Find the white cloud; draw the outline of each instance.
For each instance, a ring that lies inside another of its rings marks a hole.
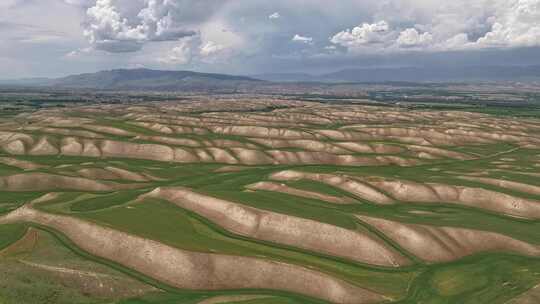
[[[374,51],[397,52],[404,49],[421,51],[434,52],[453,50],[469,50],[491,48],[506,48],[540,46],[540,0],[472,0],[468,1],[460,0],[441,4],[438,8],[428,5],[424,5],[422,1],[408,0],[399,1],[395,0],[390,0],[380,7],[381,11],[373,15],[386,17],[390,19],[373,23],[364,23],[356,27],[336,33],[330,41],[336,45],[340,45],[351,51]],[[393,14],[398,10],[402,14]],[[465,11],[464,7],[471,7]]]
[[[272,20],[273,19],[277,19],[281,18],[281,16],[279,12],[274,12],[274,13],[268,16],[268,18]]]
[[[221,45],[222,48],[231,49],[245,49],[246,45],[246,41],[244,37],[242,32],[237,31],[233,30],[227,20],[215,18],[207,22],[200,26],[199,30],[201,39],[204,44],[210,42],[217,45]]]
[[[451,50],[462,50],[470,48],[474,48],[474,43],[469,40],[468,34],[464,33],[459,33],[452,37],[442,42],[441,42],[434,46],[434,48],[442,51]]]
[[[429,32],[425,32],[421,34],[414,28],[409,28],[402,31],[399,36],[396,42],[401,47],[415,47],[426,46],[431,44],[433,40],[433,36]]]
[[[160,41],[175,41],[182,38],[196,35],[201,22],[211,15],[215,8],[228,1],[206,0],[132,0],[128,2],[122,2],[118,0],[97,0],[94,5],[87,9],[84,35],[95,48],[111,52],[126,52],[140,50],[145,43]]]
[[[87,27],[84,31],[84,35],[88,38],[89,42],[98,49],[114,52],[126,52],[139,50],[142,46],[141,42],[146,38],[142,24],[135,27],[130,26],[126,18],[121,17],[111,0],[97,0],[96,4],[87,10]]]
[[[169,65],[183,65],[191,63],[195,55],[194,50],[199,46],[200,42],[196,37],[187,37],[180,40],[177,45],[168,52],[165,56],[158,58],[158,62]]]
[[[75,50],[70,52],[65,55],[66,58],[77,58],[83,55],[91,53],[93,50],[93,49],[89,47],[87,48],[83,48]]]
[[[246,7],[259,7],[257,0],[253,3],[245,0],[63,0],[77,6],[90,6],[86,11],[85,36],[94,48],[112,52],[130,52],[139,50],[149,42],[168,41],[179,41],[186,37],[199,36],[200,43],[193,52],[197,58],[228,55],[251,56],[258,53],[275,56],[274,50],[279,50],[281,56],[298,51],[283,38],[283,34],[290,30],[307,31],[320,22],[317,18],[328,11],[323,1],[311,1],[307,7],[314,16],[283,23],[278,29],[266,23],[248,18],[254,11],[241,11]],[[291,41],[315,46],[314,41],[329,36],[332,45],[342,47],[332,50],[332,54],[339,56],[344,50],[354,54],[395,53],[406,51],[438,52],[452,50],[466,50],[540,45],[539,0],[458,0],[438,3],[422,0],[386,0],[380,3],[373,0],[364,5],[363,19],[368,18],[374,22],[364,22],[352,28],[332,33],[322,31],[316,36],[294,35]],[[295,15],[294,8],[306,8],[306,1],[290,0],[283,6],[284,0],[277,0],[275,7]],[[340,23],[336,16],[346,15],[346,2],[334,7],[340,14],[331,13],[333,25]],[[282,19],[281,11],[275,11],[266,18],[272,20]],[[327,53],[330,49],[321,46],[315,51]],[[343,0],[351,5],[355,0]]]
[[[189,65],[195,69],[217,71],[225,68],[254,72],[276,69],[333,69],[339,64],[361,65],[378,59],[378,54],[384,54],[389,63],[403,64],[404,58],[424,58],[413,53],[425,53],[428,60],[432,53],[460,50],[451,56],[465,56],[474,51],[490,49],[490,56],[471,56],[471,60],[491,60],[491,64],[501,64],[494,57],[508,56],[497,50],[527,47],[540,47],[540,0],[364,0],[339,0],[329,5],[327,0],[149,0],[0,0],[0,56],[19,62],[25,62],[41,74],[114,67],[129,61],[162,67],[166,64]],[[540,62],[534,48],[519,51],[533,55],[515,60],[521,64]],[[133,52],[115,55],[110,53]],[[64,64],[68,57],[70,65]]]
[[[225,46],[216,43],[212,41],[209,41],[205,43],[200,47],[200,55],[204,57],[208,57],[219,53],[226,49]]]
[[[158,62],[165,65],[186,65],[194,63],[214,63],[219,61],[220,59],[225,58],[230,55],[231,49],[224,46],[213,41],[203,41],[200,36],[194,36],[192,37],[187,37],[180,39],[173,48],[158,57]]]
[[[506,3],[506,5],[502,5],[493,16],[488,20],[492,23],[491,30],[482,37],[477,40],[477,44],[481,47],[509,47],[532,46],[536,46],[540,45],[540,0],[511,0]]]
[[[350,30],[345,30],[334,35],[330,40],[333,44],[345,47],[347,51],[355,53],[378,53],[382,52],[389,53],[397,53],[405,51],[421,51],[434,52],[470,48],[467,34],[461,33],[446,39],[442,38],[438,42],[431,32],[425,31],[420,31],[415,27],[404,28],[392,27],[387,21],[381,21],[371,24],[365,23]],[[427,29],[432,28],[432,25],[416,25],[417,27]]]
[[[348,29],[335,34],[330,40],[332,43],[353,49],[356,48],[371,44],[384,43],[389,39],[392,34],[390,30],[389,25],[386,21],[380,21],[372,24],[364,23],[362,25],[355,27],[352,30]]]
[[[297,42],[305,43],[307,44],[311,44],[313,42],[313,38],[311,37],[302,36],[298,34],[296,34],[292,39],[292,41]]]

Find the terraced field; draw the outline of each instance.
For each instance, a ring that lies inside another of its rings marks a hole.
[[[540,120],[462,112],[413,111],[400,108],[327,104],[275,99],[242,100],[202,98],[186,101],[122,105],[79,106],[49,109],[0,117],[0,303],[116,303],[120,304],[221,303],[367,303],[506,303],[519,304],[540,302]]]

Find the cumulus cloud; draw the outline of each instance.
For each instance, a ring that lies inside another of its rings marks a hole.
[[[429,45],[433,42],[433,36],[429,32],[425,32],[421,34],[414,28],[409,28],[402,31],[396,41],[399,46],[404,47],[415,47]]]
[[[277,19],[281,18],[281,16],[279,12],[274,12],[274,13],[268,16],[268,18],[272,20],[273,19]]]
[[[297,71],[311,69],[315,71],[367,64],[372,65],[384,59],[385,64],[415,64],[406,58],[416,58],[420,61],[439,63],[441,57],[436,53],[452,51],[455,56],[470,56],[471,60],[481,59],[498,65],[501,61],[472,53],[484,50],[493,58],[526,52],[533,55],[536,47],[540,48],[540,0],[364,0],[339,0],[329,5],[327,0],[54,0],[0,0],[0,51],[22,62],[37,59],[34,68],[43,70],[41,63],[46,62],[51,66],[60,66],[75,70],[78,66],[85,69],[106,68],[128,61],[161,68],[168,63],[172,65],[190,65],[194,69],[243,73],[255,73],[278,69]],[[528,55],[528,60],[516,54],[516,64],[525,64],[539,61],[538,56]],[[527,48],[508,52],[498,52],[512,48]],[[62,65],[61,61],[69,57],[70,65]],[[67,53],[78,50],[60,58],[58,52]],[[57,14],[48,14],[49,9]]]
[[[84,35],[88,38],[89,42],[98,49],[114,52],[127,52],[139,50],[142,46],[142,41],[145,40],[145,34],[142,26],[133,27],[128,24],[128,18],[122,18],[111,0],[97,0],[96,4],[87,10],[87,27],[84,31]]]
[[[459,8],[452,9],[448,13],[446,9],[433,15],[429,25],[433,27],[433,34],[438,37],[436,44],[436,49],[442,49],[447,48],[467,50],[474,49],[484,49],[540,46],[540,0],[494,0],[490,1],[478,0],[472,0],[470,11]]]
[[[439,34],[439,41],[435,38],[434,34],[426,30],[420,30],[417,28],[432,29],[434,25],[428,24],[417,24],[416,27],[408,27],[402,28],[398,26],[392,26],[388,21],[380,21],[375,23],[365,23],[354,28],[339,32],[330,38],[330,42],[343,47],[348,51],[354,53],[378,53],[380,52],[393,53],[405,51],[427,51],[432,52],[453,50],[458,49],[471,48],[468,34],[460,33],[447,38]]]
[[[158,61],[165,64],[183,65],[191,63],[194,56],[194,50],[198,47],[199,43],[198,39],[192,37],[188,37],[180,40],[176,46],[174,47],[162,57],[158,58]]]
[[[493,17],[489,20],[492,24],[491,30],[482,37],[477,40],[478,45],[488,47],[499,46],[508,46],[512,47],[527,46],[535,46],[540,45],[540,0],[512,0],[501,6]]]
[[[83,33],[93,48],[110,52],[136,52],[149,43],[178,41],[177,51],[170,51],[173,58],[187,57],[173,54],[185,54],[185,38],[199,36],[193,41],[201,41],[198,45],[189,44],[195,59],[233,53],[253,56],[256,51],[263,56],[285,56],[299,51],[286,33],[304,31],[308,32],[316,25],[320,25],[320,18],[326,15],[325,24],[329,25],[312,36],[297,34],[292,37],[292,41],[301,44],[313,45],[313,52],[331,53],[337,56],[345,51],[357,54],[371,54],[410,51],[442,52],[452,50],[468,50],[490,48],[502,48],[540,45],[540,31],[539,0],[457,0],[450,2],[438,3],[421,0],[387,0],[382,2],[368,1],[362,4],[362,14],[356,14],[360,20],[359,25],[345,23],[353,14],[348,14],[347,7],[358,7],[356,0],[344,0],[330,10],[323,1],[313,0],[307,6],[311,14],[305,15],[306,2],[299,0],[277,0],[271,4],[265,4],[260,0],[66,0],[64,2],[87,8]],[[286,10],[293,17],[283,21],[279,28],[273,27],[259,18],[252,17],[263,8],[272,12],[267,18],[271,20],[281,19],[281,11]],[[329,37],[333,50],[313,42]],[[346,28],[347,24],[353,27],[335,32],[336,28]],[[15,2],[22,0],[5,0]],[[472,9],[464,10],[466,6]]]
[[[333,36],[330,40],[332,43],[349,48],[355,48],[370,44],[383,43],[389,39],[390,39],[393,34],[390,30],[389,25],[385,20],[370,24],[366,22],[359,26],[339,32]]]
[[[540,46],[540,0],[473,0],[469,1],[459,0],[442,4],[438,8],[427,5],[420,1],[408,0],[402,1],[390,0],[382,5],[379,10],[374,16],[383,16],[389,19],[373,23],[364,23],[356,27],[336,33],[330,40],[334,44],[343,46],[350,51],[380,51],[393,52],[412,49],[433,52],[455,50],[479,50],[489,48],[507,48]],[[392,11],[399,11],[401,14],[393,14]],[[464,11],[463,7],[472,7]]]
[[[206,57],[208,57],[219,53],[225,50],[227,48],[226,47],[220,44],[218,44],[212,41],[207,41],[207,42],[200,46],[200,52],[201,56]]]
[[[215,62],[222,58],[230,54],[230,49],[213,41],[203,41],[200,36],[193,36],[180,39],[171,49],[167,51],[158,58],[158,62],[169,65],[186,65],[194,63],[210,63]]]
[[[438,49],[442,51],[449,50],[462,50],[470,48],[474,48],[475,43],[470,41],[469,35],[465,33],[460,33],[441,42],[434,46],[435,49]]]
[[[92,45],[97,49],[112,52],[130,52],[140,50],[146,42],[175,41],[182,38],[196,35],[199,24],[211,15],[214,9],[226,1],[208,0],[133,0],[129,2],[117,0],[97,0],[94,5],[87,9],[84,34]],[[84,0],[69,0],[78,2]]]
[[[302,43],[311,44],[313,42],[313,38],[311,37],[302,36],[298,34],[296,34],[292,39],[293,42],[298,42]]]
[[[84,55],[92,53],[93,49],[89,47],[87,48],[83,48],[79,49],[69,52],[66,54],[65,55],[66,58],[77,58]]]

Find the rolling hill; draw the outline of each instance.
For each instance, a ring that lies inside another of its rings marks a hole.
[[[167,71],[144,69],[116,69],[112,70],[75,75],[54,79],[42,79],[30,82],[22,80],[9,82],[10,85],[19,85],[42,86],[62,88],[87,88],[107,90],[174,90],[209,91],[234,90],[240,87],[262,82],[263,81],[248,77],[206,73],[201,73],[190,71]]]

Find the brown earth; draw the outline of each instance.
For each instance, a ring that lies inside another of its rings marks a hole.
[[[512,181],[500,179],[481,177],[467,177],[463,176],[459,178],[471,181],[478,182],[495,186],[516,191],[521,192],[537,195],[540,195],[540,187],[523,183]]]
[[[232,135],[250,137],[276,138],[285,139],[310,139],[315,138],[313,134],[303,131],[287,129],[273,128],[264,127],[256,126],[213,126],[209,128],[213,133],[227,135]]]
[[[509,304],[536,304],[540,303],[540,285],[537,285],[528,291],[512,300],[507,303]]]
[[[427,203],[453,203],[488,210],[507,215],[531,219],[536,219],[540,218],[540,202],[538,201],[517,197],[506,194],[485,189],[432,183],[419,183],[410,181],[394,180],[386,180],[378,178],[364,179],[369,184],[392,196],[396,199],[404,202]]]
[[[251,169],[249,167],[241,166],[224,166],[214,170],[214,172],[219,173],[240,172],[248,169]]]
[[[304,190],[291,187],[284,184],[280,184],[271,182],[261,182],[245,186],[246,189],[253,190],[273,191],[302,197],[320,200],[331,203],[338,204],[350,204],[356,202],[352,199],[347,197],[340,197],[322,194],[317,192]]]
[[[43,168],[47,168],[47,166],[28,161],[20,160],[15,158],[5,157],[0,157],[0,163],[3,164],[14,167],[24,170],[35,170]]]
[[[82,177],[90,179],[109,180],[115,180],[119,179],[118,175],[117,175],[110,171],[100,168],[84,168],[86,169],[81,169],[77,171],[77,174]]]
[[[468,229],[448,227],[439,227],[413,224],[409,224],[365,216],[356,216],[362,221],[372,226],[400,245],[404,249],[425,261],[432,263],[449,262],[467,256],[484,252],[507,252],[520,254],[530,256],[540,256],[540,246],[534,245],[497,233]]]
[[[466,160],[475,159],[472,156],[462,153],[452,151],[439,148],[422,146],[409,145],[407,148],[412,151],[423,152],[429,153],[436,156],[440,157],[444,157],[453,159],[462,160]]]
[[[22,174],[0,177],[0,190],[16,192],[33,191],[44,191],[71,190],[97,192],[107,192],[125,189],[134,189],[146,186],[145,184],[122,184],[110,182],[100,182],[84,178],[72,177],[57,175],[42,173],[25,173],[27,174]]]
[[[43,232],[33,228],[29,228],[25,236],[0,254],[0,263],[2,270],[3,287],[12,279],[19,280],[45,280],[49,283],[56,283],[61,284],[62,288],[72,288],[86,295],[106,300],[136,297],[151,292],[157,292],[157,289],[134,280],[130,278],[118,275],[103,266],[89,262],[84,262],[62,259],[57,256],[55,250],[43,236]],[[42,259],[47,259],[48,263],[44,264]],[[26,288],[32,288],[31,284]]]
[[[303,149],[309,151],[320,152],[324,152],[334,154],[347,154],[352,152],[350,151],[331,144],[315,140],[286,140],[278,139],[256,138],[248,138],[252,141],[265,146],[272,149],[292,148],[296,148]]]
[[[93,132],[90,131],[78,130],[59,128],[41,127],[26,127],[22,130],[31,132],[36,131],[38,131],[43,133],[47,133],[60,135],[67,136],[73,136],[90,138],[95,139],[104,137],[103,135]]]
[[[12,255],[30,251],[33,249],[38,239],[38,231],[30,226],[22,238],[18,240],[14,243],[0,251],[0,258]]]
[[[27,221],[50,227],[62,233],[83,250],[93,255],[113,261],[165,283],[181,289],[206,290],[249,289],[275,289],[304,294],[336,303],[377,303],[383,300],[383,296],[309,269],[297,266],[254,258],[190,252],[171,247],[158,242],[100,226],[72,217],[50,214],[35,210],[28,206],[24,206],[0,218],[0,223]]]
[[[199,141],[191,139],[183,138],[178,138],[162,136],[148,136],[140,135],[136,137],[139,139],[170,145],[174,145],[192,147],[201,147],[202,145]]]
[[[196,193],[188,189],[178,187],[176,188],[159,188],[142,197],[149,197],[167,200],[181,207],[192,211],[212,221],[226,229],[234,233],[253,238],[302,248],[331,255],[338,256],[364,263],[383,266],[395,267],[409,264],[408,260],[393,249],[389,247],[381,240],[371,235],[311,220],[258,209]]]
[[[354,166],[365,166],[388,165],[411,166],[420,164],[420,160],[395,156],[374,156],[338,155],[324,152],[302,151],[292,151],[274,150],[264,151],[253,149],[251,144],[241,144],[245,147],[230,147],[237,145],[233,142],[223,141],[215,141],[206,143],[209,147],[203,148],[186,148],[172,147],[162,144],[148,144],[109,140],[96,140],[71,137],[66,137],[60,140],[59,149],[52,144],[44,137],[33,147],[22,140],[10,141],[3,145],[3,149],[10,154],[19,155],[28,154],[43,155],[54,155],[58,154],[70,156],[126,158],[185,163],[214,162],[229,164],[257,165],[280,164],[315,165],[320,164]],[[215,145],[228,147],[220,148]]]
[[[290,181],[306,179],[324,183],[342,190],[362,199],[379,204],[393,204],[394,200],[381,192],[368,185],[348,176],[342,175],[325,174],[301,172],[299,171],[288,170],[275,173],[270,176],[271,179],[279,181]]]
[[[144,182],[149,181],[148,177],[147,177],[142,174],[141,174],[124,169],[119,168],[110,166],[108,166],[104,169],[118,176],[118,179],[139,182]]]
[[[30,155],[55,155],[59,153],[59,151],[55,146],[51,144],[47,138],[48,137],[43,137],[39,139],[39,140],[32,148],[28,153]]]
[[[92,131],[100,133],[104,133],[117,136],[121,136],[132,137],[136,136],[137,134],[118,128],[108,126],[94,125],[90,124],[86,124],[81,126],[81,127],[86,129]]]

